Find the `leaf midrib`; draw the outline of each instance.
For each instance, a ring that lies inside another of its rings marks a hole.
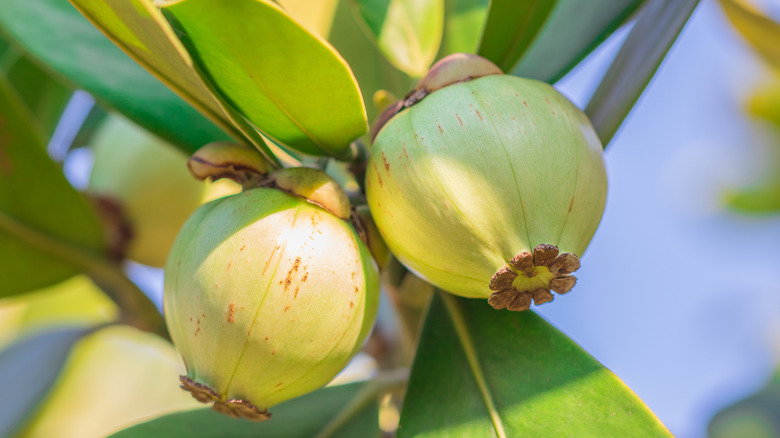
[[[502,420],[497,410],[491,391],[486,382],[485,375],[479,362],[478,356],[465,319],[462,310],[454,296],[443,291],[437,290],[443,302],[454,327],[457,338],[463,348],[470,369],[477,385],[498,438],[508,438]]]

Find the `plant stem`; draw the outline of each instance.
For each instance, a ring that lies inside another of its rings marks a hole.
[[[327,438],[332,436],[351,419],[370,403],[374,402],[383,394],[390,390],[403,387],[407,383],[409,375],[409,370],[405,368],[401,368],[384,372],[379,374],[373,379],[365,384],[364,386],[355,396],[314,438]]]
[[[58,258],[64,262],[80,269],[94,281],[119,307],[121,311],[120,317],[122,321],[143,330],[155,333],[167,339],[169,338],[163,318],[149,299],[121,270],[120,266],[111,262],[99,255],[32,228],[9,216],[4,213],[0,212],[0,229],[14,237],[43,252]]]

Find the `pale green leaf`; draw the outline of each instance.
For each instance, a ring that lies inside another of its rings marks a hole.
[[[265,135],[298,151],[313,155],[349,156],[349,143],[367,131],[366,116],[358,86],[347,64],[329,44],[301,26],[273,2],[262,0],[186,0],[167,5],[164,10],[176,27],[183,31],[180,37],[220,93]]]
[[[444,22],[444,0],[353,0],[359,13],[368,31],[375,39],[381,51],[394,66],[412,76],[421,77],[425,74],[435,58],[441,44]]]

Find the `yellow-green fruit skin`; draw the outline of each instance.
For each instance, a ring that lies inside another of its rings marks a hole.
[[[367,198],[375,222],[390,249],[404,265],[431,283],[447,291],[464,297],[487,298],[493,292],[488,287],[491,277],[517,254],[543,244],[557,245],[561,251],[582,255],[596,230],[604,210],[607,182],[600,141],[586,115],[546,83],[505,75],[492,75],[448,86],[427,96],[421,101],[392,117],[377,135],[366,175]]]
[[[318,388],[329,382],[360,349],[375,320],[379,290],[378,272],[369,252],[350,224],[302,198],[273,189],[257,188],[205,204],[186,222],[174,244],[166,266],[164,297],[164,312],[172,338],[187,365],[187,376],[198,383],[206,385],[224,398],[249,401],[262,410]]]

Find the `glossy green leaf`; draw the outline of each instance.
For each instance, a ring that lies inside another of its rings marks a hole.
[[[439,58],[454,53],[476,53],[480,40],[490,1],[486,0],[447,0],[445,4],[445,14],[444,33]]]
[[[421,77],[425,74],[435,58],[441,44],[444,22],[444,0],[353,0],[365,27],[374,38],[381,51],[394,66],[412,76]]]
[[[48,138],[52,135],[73,92],[56,80],[50,75],[28,59],[15,51],[6,54],[3,58],[5,73],[13,86],[27,106],[32,112],[44,136]]]
[[[1,0],[0,5],[0,28],[30,56],[53,70],[72,84],[93,94],[100,102],[116,109],[141,125],[190,153],[209,141],[228,139],[227,135],[129,58],[95,28],[72,6],[64,0]]]
[[[255,130],[218,95],[212,92],[211,85],[204,80],[195,66],[191,57],[179,40],[159,9],[152,4],[151,0],[70,0],[72,4],[96,26],[113,42],[166,85],[217,125],[237,139],[245,138],[256,146],[268,157],[273,156],[263,140],[259,138]]]
[[[671,435],[640,399],[613,374],[598,363],[571,340],[533,312],[496,311],[483,300],[469,300],[440,292],[432,301],[421,337],[402,411],[398,437],[565,437],[569,436],[586,437],[667,437]]]
[[[746,0],[720,0],[719,2],[731,23],[747,41],[760,56],[776,69],[780,70],[780,27],[779,23],[757,9]]]
[[[296,22],[274,3],[263,0],[187,0],[173,3],[164,9],[184,32],[183,41],[223,96],[265,135],[296,150],[313,155],[330,155],[341,157],[348,155],[350,142],[367,131],[366,117],[359,89],[349,67],[332,47]]]
[[[340,1],[338,6],[329,40],[350,65],[359,84],[365,103],[368,120],[372,123],[381,109],[374,106],[373,97],[378,90],[387,90],[399,98],[403,97],[408,91],[414,87],[414,82],[409,76],[392,66],[389,62],[379,51],[377,47],[360,28],[359,19],[353,12],[348,1]]]
[[[283,403],[271,409],[272,419],[261,423],[234,419],[206,408],[164,416],[114,434],[110,438],[154,438],[168,436],[195,438],[217,437],[246,438],[310,438],[315,436],[357,395],[364,384],[356,383],[340,386],[328,387]],[[347,438],[370,438],[379,436],[377,403],[369,403],[331,436]]]
[[[564,75],[602,42],[631,16],[631,15],[645,0],[558,0],[549,18],[518,64],[511,70],[511,74],[553,83]]]
[[[11,436],[11,432],[19,428],[28,417],[29,413],[38,405],[54,383],[73,345],[91,330],[87,327],[71,327],[41,332],[18,341],[0,352],[0,385],[3,389],[3,409],[0,409],[0,436]]]
[[[556,4],[556,0],[528,0],[520,2],[513,0],[491,0],[490,6],[478,52],[479,55],[492,61],[505,72],[510,72],[528,49],[544,25]]]
[[[67,261],[54,255],[58,247],[49,245],[50,241],[62,242],[89,251],[101,252],[103,247],[103,229],[92,207],[84,197],[72,188],[58,167],[49,158],[46,153],[44,140],[34,126],[32,116],[19,97],[12,89],[6,78],[0,75],[0,277],[2,281],[0,297],[12,295],[47,286],[61,281],[79,272]]]
[[[585,109],[605,148],[606,147],[647,86],[669,50],[700,0],[651,0],[641,9],[639,17]]]

